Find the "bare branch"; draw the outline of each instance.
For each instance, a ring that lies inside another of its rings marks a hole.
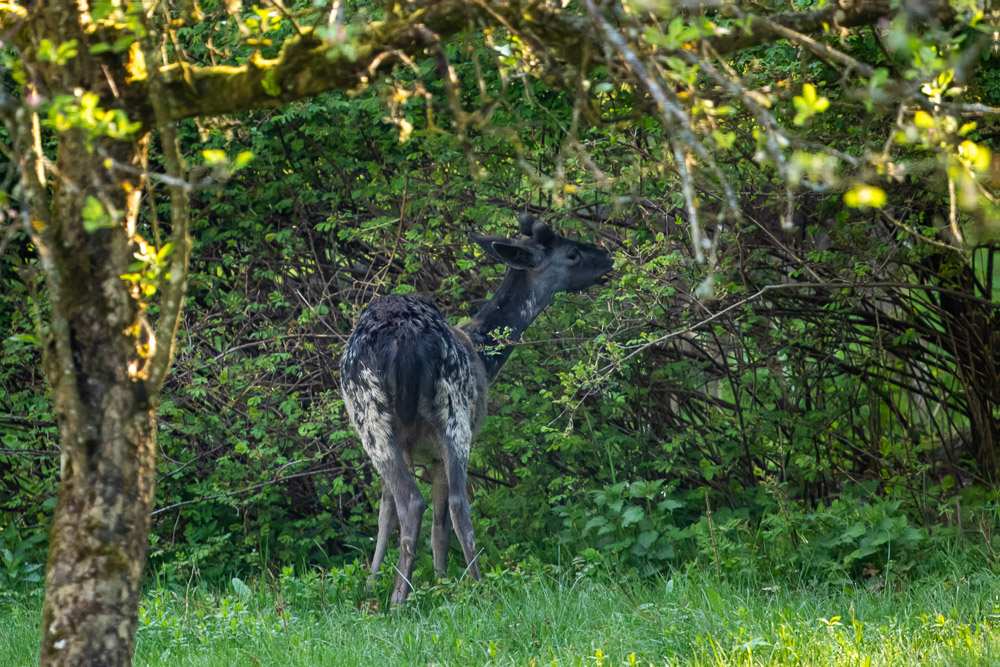
[[[164,90],[166,82],[158,70],[154,70],[151,85],[154,93],[151,97],[156,114],[163,150],[164,164],[170,178],[169,187],[171,202],[171,241],[173,249],[169,259],[170,268],[161,287],[160,312],[153,339],[154,345],[148,379],[151,395],[157,395],[172,361],[187,288],[188,269],[191,249],[189,188],[186,183],[186,164],[180,147],[174,121],[170,119],[166,103],[168,96]],[[150,40],[146,47],[151,56],[155,46]]]

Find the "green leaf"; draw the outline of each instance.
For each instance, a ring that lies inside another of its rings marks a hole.
[[[673,499],[667,499],[658,503],[657,508],[662,511],[671,511],[685,507],[682,503]]]
[[[918,127],[926,129],[933,127],[935,122],[933,117],[925,111],[919,109],[914,115],[914,122]]]
[[[217,149],[209,149],[201,151],[206,164],[213,165],[221,164],[227,161],[227,156],[224,150]]]
[[[57,62],[57,49],[55,45],[51,40],[44,38],[40,40],[37,53],[38,60],[45,62]]]
[[[113,226],[114,222],[107,213],[104,207],[98,199],[92,196],[88,196],[81,212],[84,229],[89,233],[93,233],[102,228]]]
[[[645,512],[641,507],[635,506],[629,506],[622,515],[622,526],[625,527],[638,522],[645,517]]]
[[[847,205],[852,208],[881,208],[886,204],[887,198],[885,191],[880,188],[863,184],[857,184],[844,195],[844,200]]]
[[[656,540],[659,536],[658,532],[654,530],[641,532],[637,537],[637,541],[643,548],[648,550],[650,547]]]
[[[252,160],[254,156],[253,151],[241,151],[237,156],[234,163],[234,169],[238,170],[248,165]]]
[[[716,590],[709,588],[705,588],[705,595],[710,605],[715,612],[720,613],[724,611],[725,605],[721,595]]]
[[[173,250],[174,246],[173,242],[168,242],[163,245],[156,255],[156,259],[157,263],[163,263]]]
[[[242,580],[237,577],[232,577],[231,583],[234,591],[241,600],[246,600],[250,598],[252,594],[251,590]]]
[[[845,531],[845,535],[852,538],[856,538],[859,537],[867,532],[867,528],[863,522],[857,522]]]
[[[117,54],[126,50],[138,39],[134,34],[127,34],[117,39],[112,46],[112,48]]]
[[[814,85],[807,83],[803,85],[802,95],[793,97],[793,104],[798,111],[792,122],[797,125],[802,125],[810,118],[816,114],[826,110],[829,106],[829,102],[828,98],[819,96]]]

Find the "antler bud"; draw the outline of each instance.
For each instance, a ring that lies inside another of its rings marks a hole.
[[[539,221],[532,214],[525,212],[520,214],[518,218],[520,235],[531,237],[533,234],[533,226]]]
[[[524,236],[531,237],[533,241],[543,246],[549,245],[554,238],[554,234],[546,224],[529,213],[525,212],[520,214],[518,220],[520,233]]]
[[[532,230],[532,237],[535,242],[543,246],[549,246],[555,236],[554,232],[543,222],[536,220],[533,225]]]

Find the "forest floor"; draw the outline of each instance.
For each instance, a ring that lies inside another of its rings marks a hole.
[[[288,571],[272,585],[246,584],[236,578],[222,591],[202,586],[154,587],[145,594],[140,617],[135,665],[366,665],[575,665],[1000,665],[1000,578],[987,571],[949,579],[887,582],[875,579],[860,585],[783,585],[780,581],[739,584],[715,581],[715,577],[675,575],[654,580],[618,582],[610,577],[576,573],[572,577],[514,571],[488,575],[480,585],[446,582],[422,587],[407,607],[388,612],[363,592],[355,597],[330,575],[296,578]],[[0,597],[0,666],[31,665],[37,660],[41,596],[35,594],[17,599]]]

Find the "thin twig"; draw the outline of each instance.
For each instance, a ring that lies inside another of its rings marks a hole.
[[[712,518],[713,514],[709,499],[709,495],[707,490],[705,494],[706,513],[709,525],[712,544],[713,548],[716,571],[718,581],[721,582],[722,576],[720,558],[714,527],[714,523]]]
[[[188,505],[233,497],[255,491],[268,486],[272,486],[295,479],[341,470],[341,467],[331,467],[315,470],[311,470],[265,481],[243,488],[210,496],[205,496],[198,498],[179,502],[156,509],[149,515],[152,517],[167,511]],[[279,468],[278,472],[292,465],[299,463],[311,463],[313,459],[304,459],[290,462]]]

